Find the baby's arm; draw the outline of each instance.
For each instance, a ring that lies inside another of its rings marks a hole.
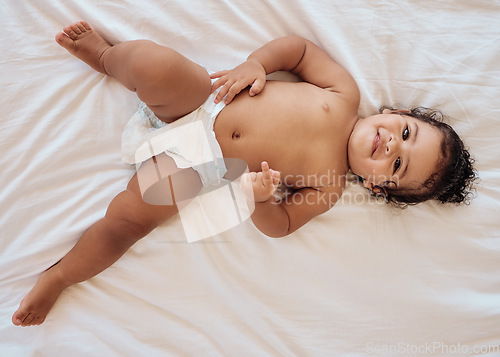
[[[252,172],[242,177],[242,183],[244,190],[249,189],[253,189],[253,197],[255,209],[251,217],[254,224],[261,232],[271,237],[283,237],[293,232],[305,224],[314,217],[325,212],[335,204],[342,192],[341,186],[337,187],[333,185],[321,189],[305,188],[298,190],[292,194],[280,201],[276,201],[274,194],[280,182],[280,173],[270,169],[266,161],[261,164],[262,172],[257,173]]]
[[[313,218],[329,210],[337,201],[342,191],[340,187],[326,190],[322,190],[313,188],[303,188],[286,197],[280,201],[276,201],[274,197],[262,202],[255,202],[255,210],[252,215],[252,220],[255,225],[260,231],[268,236],[276,238],[285,236],[295,231],[307,223]]]
[[[252,86],[250,91],[251,95],[257,95],[265,86],[265,75],[278,71],[289,71],[297,75],[303,80],[324,89],[343,95],[357,107],[359,103],[359,90],[354,80],[347,70],[334,61],[322,50],[312,42],[298,36],[289,36],[274,40],[270,42],[253,52],[246,61],[232,70],[214,73],[211,78],[219,78],[212,87],[212,92],[221,87],[215,101],[220,101],[227,93],[226,103],[231,102],[235,95],[248,86]]]

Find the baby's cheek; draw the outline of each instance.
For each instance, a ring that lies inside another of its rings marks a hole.
[[[393,179],[392,172],[387,169],[387,165],[372,160],[372,161],[364,170],[365,174],[364,178],[368,180],[377,184],[380,184],[384,182],[389,181]]]

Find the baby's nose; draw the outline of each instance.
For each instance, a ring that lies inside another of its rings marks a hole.
[[[391,135],[389,138],[388,142],[386,144],[386,154],[388,155],[394,152],[398,145],[398,143],[396,139]]]

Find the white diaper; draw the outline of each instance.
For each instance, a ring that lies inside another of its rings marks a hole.
[[[179,168],[193,168],[198,172],[204,185],[218,185],[226,172],[222,152],[213,132],[213,128],[216,117],[225,106],[224,102],[214,103],[216,93],[213,93],[198,109],[169,124],[160,121],[155,115],[145,104],[141,102],[137,111],[128,122],[122,135],[122,160],[129,164],[138,164],[150,158],[163,152],[172,157]]]
[[[198,172],[204,186],[197,196],[184,202],[175,201],[180,210],[179,214],[188,242],[192,242],[213,236],[234,227],[249,218],[254,209],[253,202],[253,193],[242,189],[241,182],[242,174],[248,172],[248,167],[244,161],[237,159],[227,159],[227,168],[219,145],[216,140],[213,128],[216,117],[225,106],[224,102],[214,103],[217,92],[210,95],[206,102],[193,112],[169,124],[160,121],[144,103],[140,103],[138,110],[129,121],[124,130],[122,137],[122,161],[131,164],[135,164],[137,168],[145,161],[153,156],[163,153],[173,158],[178,168],[192,168]],[[142,190],[141,178],[139,174],[138,179]],[[226,173],[229,179],[223,177]]]

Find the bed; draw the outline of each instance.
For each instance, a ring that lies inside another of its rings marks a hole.
[[[0,356],[389,356],[470,355],[500,356],[500,219],[500,3],[493,1],[450,1],[212,0],[76,0],[5,0],[1,6],[0,67],[1,104],[0,129],[1,166],[0,219]],[[41,327],[17,328],[9,321],[23,296],[30,290],[41,273],[65,255],[88,227],[103,216],[111,199],[126,186],[135,169],[120,162],[120,134],[139,103],[136,95],[68,54],[54,42],[54,36],[63,26],[84,18],[111,42],[146,38],[170,46],[213,71],[237,66],[250,52],[274,38],[295,33],[316,43],[353,74],[361,90],[360,116],[373,115],[383,104],[404,108],[423,106],[441,109],[471,149],[480,178],[475,199],[467,206],[445,206],[431,202],[401,210],[370,198],[361,186],[351,181],[338,205],[285,239],[273,239],[263,236],[249,220],[212,237],[188,244],[178,215],[132,247],[118,262],[97,277],[66,289]]]

